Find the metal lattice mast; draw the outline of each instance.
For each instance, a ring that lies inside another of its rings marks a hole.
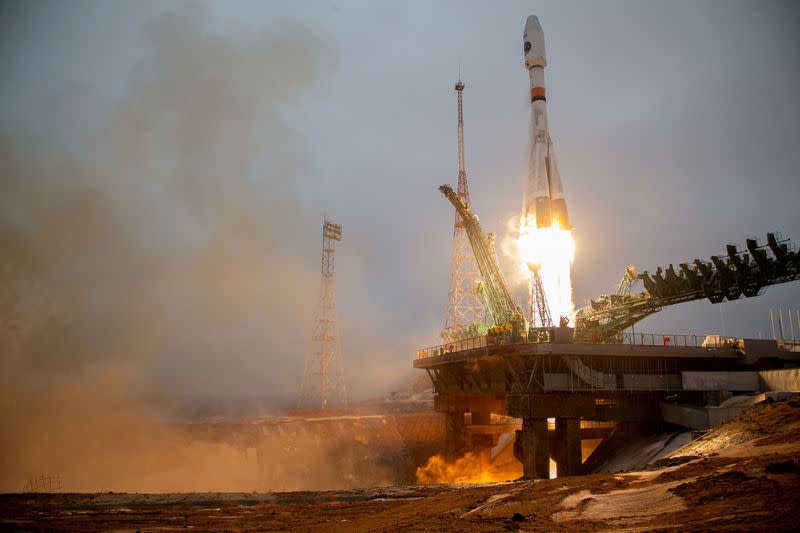
[[[456,210],[454,225],[452,256],[451,277],[448,294],[448,304],[445,322],[445,330],[474,324],[485,321],[485,313],[477,288],[481,278],[468,238],[462,218]],[[458,176],[457,195],[466,207],[470,205],[469,193],[465,168],[463,111],[462,94],[465,84],[460,80],[455,83],[455,89],[457,93],[458,117]]]
[[[530,298],[530,326],[536,328],[548,328],[553,326],[553,324],[551,316],[538,269],[531,270],[530,277],[531,275],[530,284],[531,289]]]
[[[325,409],[332,400],[337,400],[342,405],[347,405],[347,399],[341,350],[340,335],[337,322],[334,276],[335,242],[341,240],[342,226],[325,220],[323,227],[321,274],[321,282],[317,312],[311,334],[312,348],[306,359],[301,384],[298,406],[302,406],[310,398],[318,398],[321,407]]]

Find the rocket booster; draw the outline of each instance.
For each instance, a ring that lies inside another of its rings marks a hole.
[[[546,57],[543,32],[537,16],[528,16],[523,36],[524,64],[529,73],[530,85],[531,118],[530,125],[530,152],[528,174],[525,182],[523,202],[523,224],[532,225],[535,219],[536,228],[549,227],[555,223],[563,228],[571,228],[569,221],[562,183],[549,131],[547,117],[544,72]]]

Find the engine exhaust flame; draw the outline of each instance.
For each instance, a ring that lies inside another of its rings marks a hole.
[[[526,272],[538,268],[551,315],[556,322],[561,315],[574,321],[575,310],[572,291],[571,276],[571,268],[575,252],[575,243],[571,230],[563,228],[555,219],[551,227],[537,228],[535,221],[530,216],[527,220],[523,217],[520,224],[517,246],[521,267]]]

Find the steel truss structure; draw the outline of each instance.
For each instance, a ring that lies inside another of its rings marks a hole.
[[[456,209],[454,224],[452,252],[451,274],[445,323],[442,337],[447,341],[483,334],[488,327],[484,308],[479,292],[481,276],[469,243],[463,219]],[[454,85],[457,95],[458,117],[458,181],[456,194],[463,204],[469,206],[470,200],[465,166],[463,108],[462,95],[465,84],[460,80]]]
[[[312,349],[306,359],[297,406],[304,406],[307,401],[312,398],[318,399],[320,408],[324,408],[335,401],[342,405],[347,405],[347,398],[342,357],[340,334],[337,321],[334,275],[335,243],[342,240],[342,226],[325,220],[323,224],[322,258],[321,265],[321,281],[317,312],[311,334]]]
[[[645,291],[635,294],[625,294],[621,289],[616,295],[602,296],[577,312],[575,338],[579,341],[606,342],[619,342],[620,335],[629,327],[667,306],[706,298],[713,303],[760,295],[767,286],[793,281],[800,280],[800,255],[791,249],[788,239],[783,239],[779,233],[768,233],[766,245],[759,245],[755,239],[747,239],[747,251],[739,251],[735,245],[727,245],[727,256],[712,256],[710,262],[696,259],[691,263],[681,263],[677,272],[671,263],[666,269],[658,267],[653,275],[645,271],[637,277],[642,280]]]

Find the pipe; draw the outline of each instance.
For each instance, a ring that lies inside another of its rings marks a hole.
[[[776,339],[775,330],[774,318],[773,314],[773,310],[774,309],[770,308],[770,317],[772,329],[773,337],[773,339]]]

